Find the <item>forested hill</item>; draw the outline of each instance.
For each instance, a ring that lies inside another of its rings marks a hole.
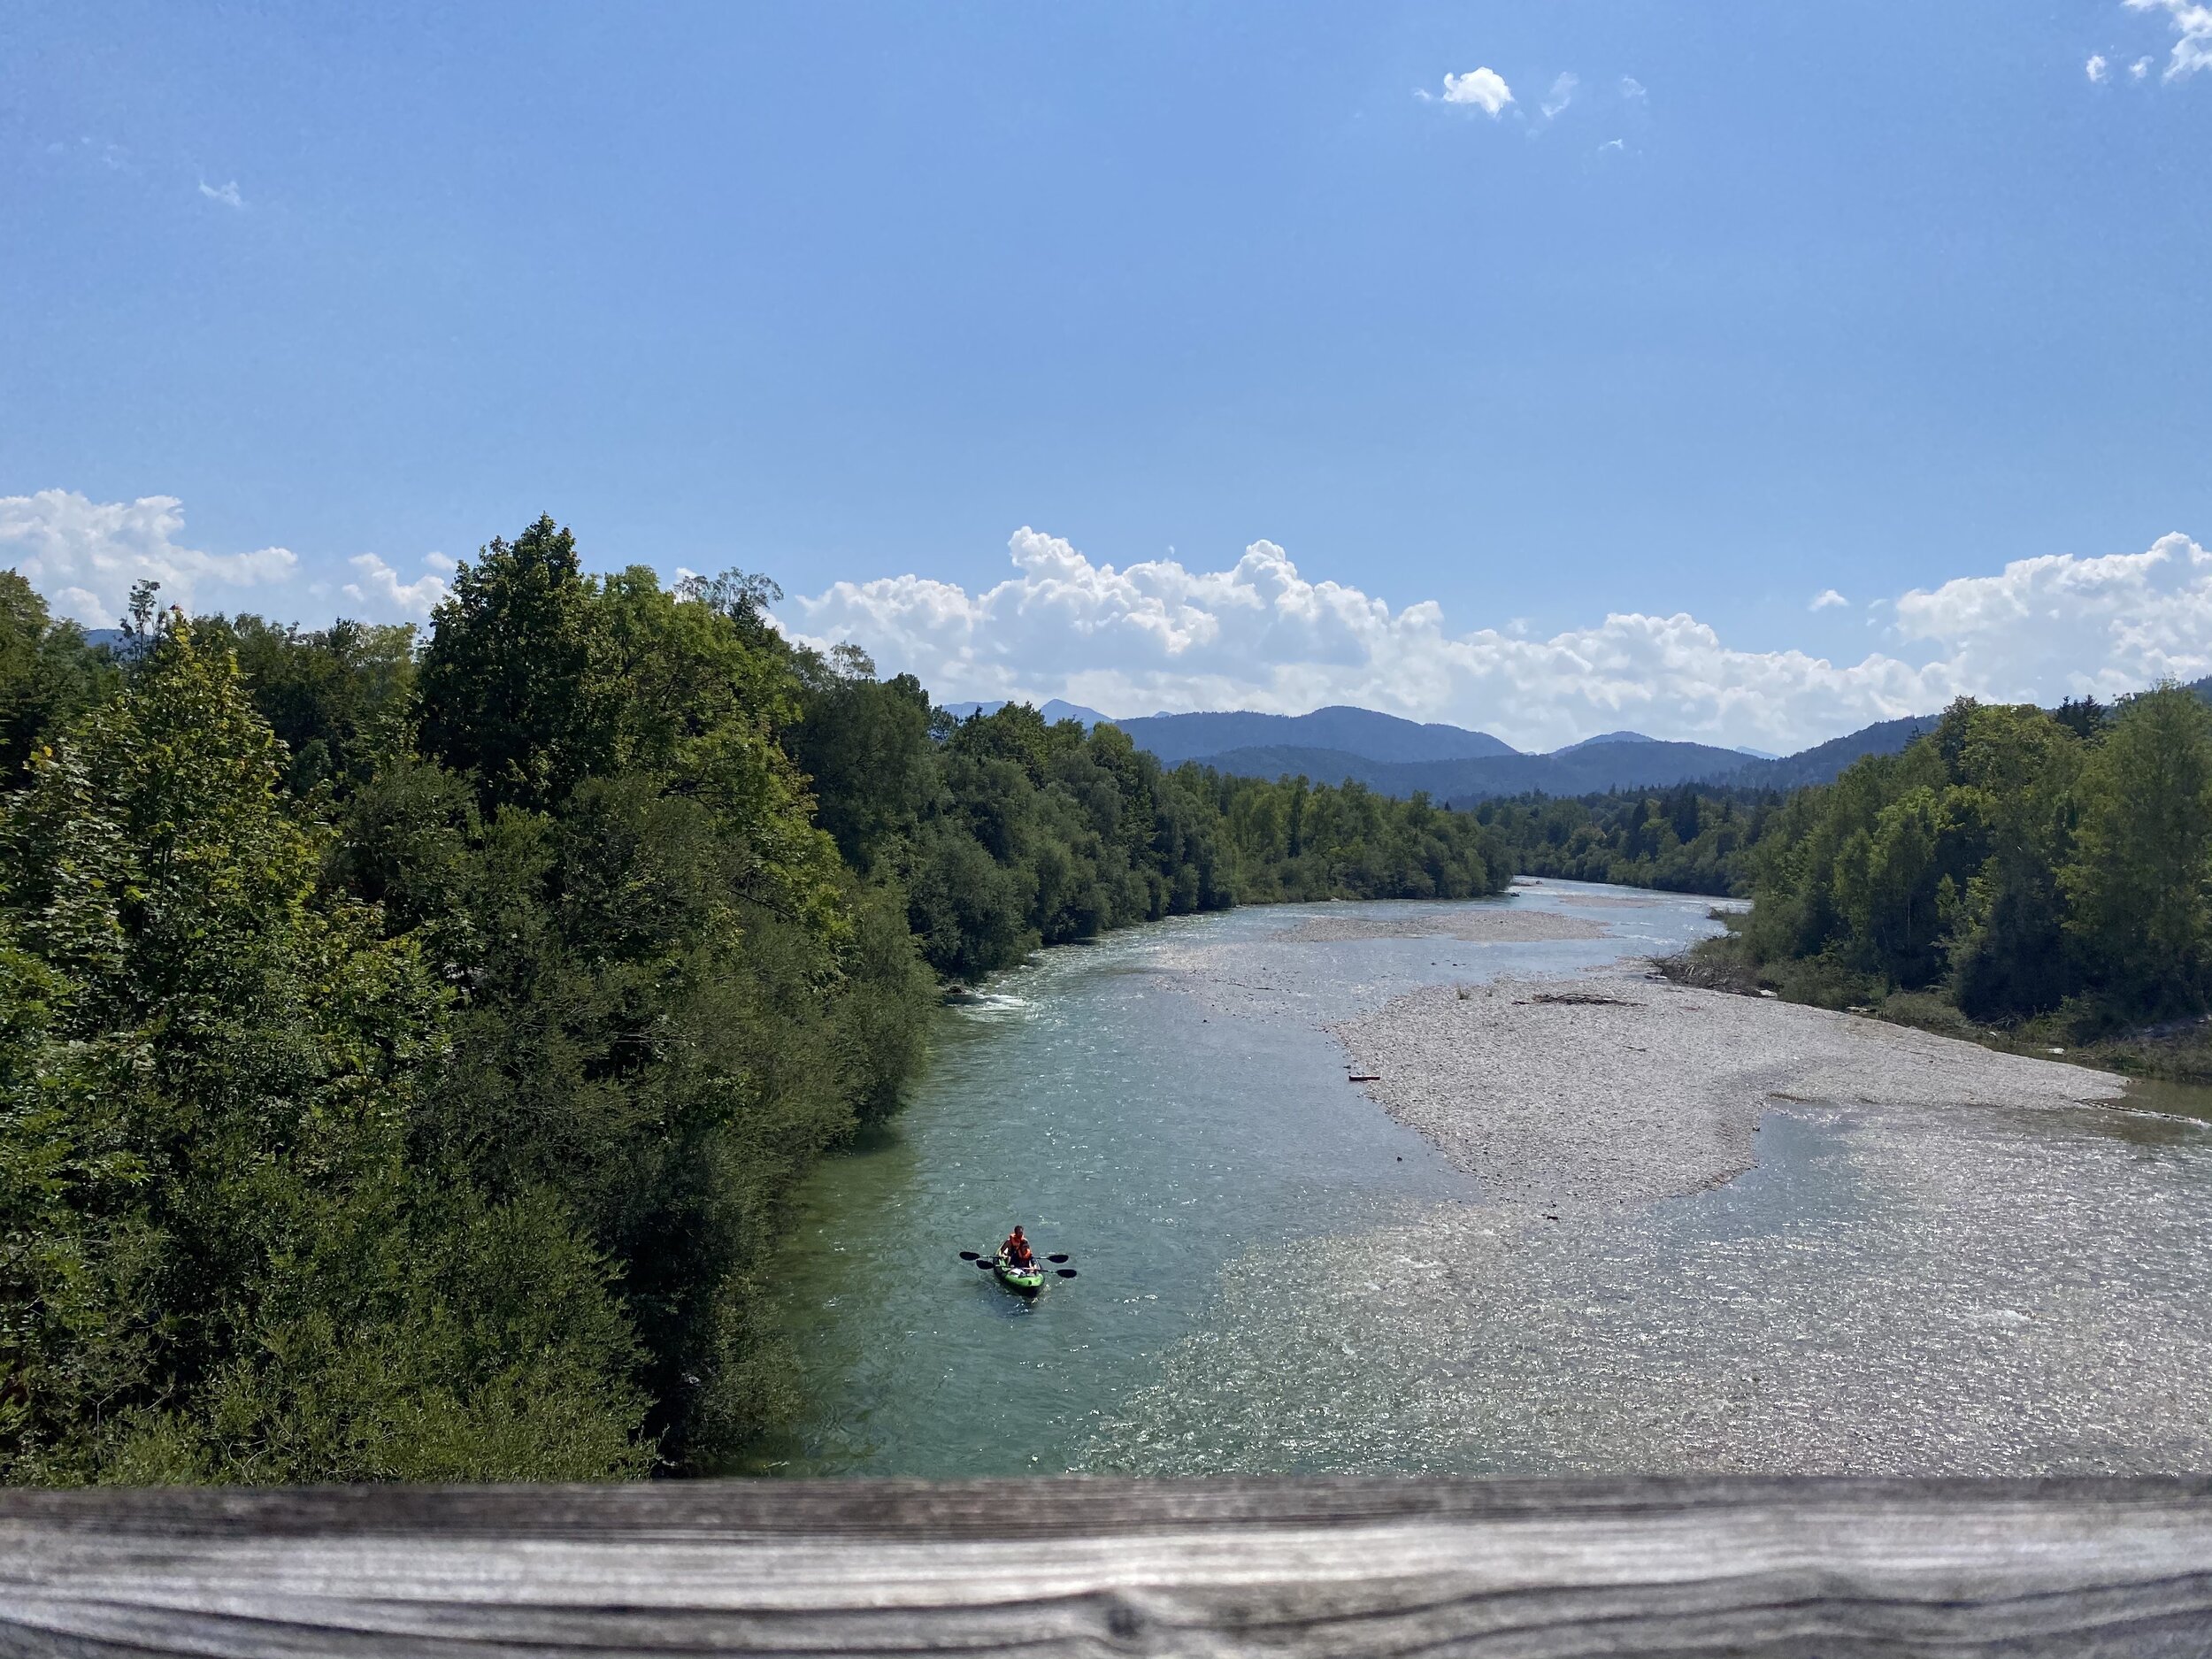
[[[1335,782],[1355,780],[1378,792],[1405,799],[1421,792],[1462,808],[1483,799],[1540,794],[1569,797],[1624,788],[1666,788],[1686,780],[1731,780],[1744,768],[1766,765],[1736,751],[1700,744],[1642,740],[1594,741],[1548,754],[1507,754],[1447,760],[1387,762],[1340,750],[1297,748],[1245,748],[1206,756],[1203,764],[1235,775],[1263,777],[1294,775]]]
[[[1366,710],[1337,707],[1295,718],[1244,713],[1179,714],[1114,722],[1141,748],[1173,764],[1187,759],[1234,775],[1271,778],[1297,774],[1319,782],[1358,781],[1372,790],[1406,799],[1419,792],[1461,807],[1485,799],[1536,794],[1569,797],[1624,789],[1666,789],[1688,781],[1747,789],[1785,789],[1831,780],[1853,760],[1869,753],[1894,753],[1934,722],[1934,716],[1878,723],[1790,757],[1770,759],[1705,743],[1662,741],[1634,733],[1609,733],[1545,754],[1519,754],[1489,734],[1447,726],[1423,726]]]
[[[1194,759],[1225,771],[1243,772],[1244,767],[1229,763],[1233,756],[1257,750],[1305,750],[1385,764],[1452,761],[1516,754],[1509,745],[1487,733],[1441,724],[1424,724],[1350,706],[1329,706],[1298,717],[1240,711],[1166,714],[1115,721],[1136,744],[1171,765]],[[1315,772],[1314,780],[1336,782],[1358,774]]]
[[[0,1478],[19,1483],[577,1479],[713,1469],[787,1402],[787,1368],[767,1331],[763,1273],[792,1184],[858,1125],[896,1109],[943,979],[979,977],[1035,947],[1155,917],[1283,898],[1479,895],[1502,888],[1512,864],[1495,830],[1421,802],[1164,766],[1113,728],[1048,722],[1023,705],[956,722],[910,677],[879,680],[863,656],[794,649],[763,616],[771,585],[736,575],[665,591],[648,567],[587,578],[569,535],[547,518],[461,567],[428,632],[344,624],[307,633],[250,618],[164,615],[143,590],[115,650],[92,646],[12,572],[0,582]]]
[[[1939,717],[1930,714],[1878,723],[1792,755],[1768,760],[1755,760],[1715,778],[1740,787],[1785,790],[1834,780],[1850,764],[1870,756],[1900,753],[1916,738],[1935,728]]]

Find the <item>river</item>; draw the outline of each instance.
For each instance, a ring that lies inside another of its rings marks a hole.
[[[1971,1182],[1931,1197],[1929,1138],[1954,1129],[1861,1108],[1773,1116],[1755,1169],[1725,1187],[1489,1249],[1498,1211],[1432,1148],[1356,1088],[1328,1025],[1435,983],[1577,973],[1676,949],[1716,931],[1710,900],[1553,882],[1472,904],[1286,905],[1170,921],[1042,954],[941,1012],[929,1070],[898,1121],[820,1168],[802,1190],[778,1273],[780,1329],[800,1358],[801,1414],[740,1465],[746,1472],[948,1477],[1092,1471],[1517,1471],[1828,1467],[2124,1468],[2196,1455],[2212,1415],[2204,1309],[2212,1299],[2212,1132],[2117,1111],[1977,1117],[1965,1136],[2015,1187]],[[957,1256],[989,1248],[1014,1221],[1078,1271],[1025,1302]],[[1884,1435],[1891,1463],[1847,1438],[1807,1465],[1794,1448],[1840,1397]],[[1559,918],[1603,937],[1486,941],[1449,935],[1455,916]],[[1438,1239],[1457,1240],[1456,1283],[1409,1286]],[[2073,1254],[2047,1292],[2024,1229]],[[2027,1394],[2063,1407],[2040,1438],[2013,1421]],[[2089,1284],[2132,1281],[2119,1300],[2076,1294]],[[1955,1386],[1916,1386],[1931,1365],[1956,1372]],[[1925,1409],[1896,1422],[1900,1386]],[[2001,1348],[2041,1321],[2013,1362]]]

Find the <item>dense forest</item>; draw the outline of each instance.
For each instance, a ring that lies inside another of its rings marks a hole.
[[[463,566],[428,632],[343,624],[306,632],[247,616],[186,618],[141,588],[118,649],[93,648],[12,572],[0,584],[0,1478],[18,1482],[598,1479],[711,1469],[785,1405],[787,1366],[764,1332],[764,1272],[793,1182],[859,1125],[892,1111],[917,1071],[939,987],[1127,923],[1258,901],[1491,894],[1512,874],[1502,833],[1472,818],[1363,792],[1165,770],[1113,728],[1048,724],[1025,705],[955,722],[909,677],[879,680],[864,656],[794,648],[765,618],[773,586],[741,574],[664,589],[649,568],[588,576],[568,534],[546,518]]]
[[[1786,993],[1830,1003],[1876,1000],[1894,992],[1929,995],[1973,1023],[2001,1025],[2047,1018],[2080,1037],[2202,1014],[2212,999],[2212,709],[2190,689],[2167,685],[2105,708],[2086,700],[2048,711],[2028,706],[1954,704],[1932,732],[1897,756],[1860,761],[1831,786],[1797,792],[1771,813],[1755,857],[1755,907],[1735,949]]]
[[[1734,934],[1701,952],[1703,967],[1827,1006],[1871,1005],[1942,1028],[2034,1029],[2081,1042],[2168,1020],[2194,1019],[2212,1005],[2212,710],[2199,688],[2164,686],[2107,708],[2088,698],[2048,710],[1962,700],[1901,753],[1859,759],[1835,781],[1778,796],[1686,786],[1662,794],[1490,803],[1477,810],[1525,872],[1754,898]]]
[[[1752,890],[1754,850],[1764,833],[1778,795],[1686,782],[1662,792],[1630,791],[1576,798],[1529,797],[1481,802],[1471,810],[1478,821],[1494,829],[1509,850],[1517,870],[1528,874],[1723,895],[1745,895]]]

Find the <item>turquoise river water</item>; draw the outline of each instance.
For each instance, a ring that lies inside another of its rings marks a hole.
[[[1472,1184],[1348,1081],[1345,1054],[1322,1026],[1434,982],[1575,972],[1674,949],[1717,930],[1709,900],[1551,882],[1472,907],[1558,912],[1605,926],[1607,937],[1502,943],[1424,934],[1279,943],[1329,918],[1422,927],[1457,907],[1411,904],[1268,907],[1160,924],[1041,955],[940,1014],[929,1071],[897,1123],[822,1167],[803,1191],[778,1271],[782,1329],[801,1358],[803,1410],[741,1465],[748,1472],[949,1477],[1088,1470],[1548,1470],[1677,1467],[1698,1433],[1671,1416],[1702,1390],[1722,1403],[1695,1467],[1786,1467],[1807,1437],[1783,1402],[1764,1422],[1733,1417],[1738,1376],[1768,1389],[1797,1362],[1823,1379],[1860,1361],[1819,1357],[1821,1328],[1853,1332],[1854,1284],[1875,1286],[1853,1355],[1898,1346],[1863,1382],[1873,1418],[1907,1378],[1959,1363],[1955,1338],[1971,1337],[1976,1365],[2030,1318],[2068,1323],[2053,1354],[1987,1361],[2024,1388],[2072,1390],[2086,1418],[2197,1417],[2185,1433],[2130,1430],[2119,1448],[2085,1453],[2073,1417],[2060,1450],[2002,1422],[1920,1450],[1918,1467],[2126,1467],[2199,1455],[2212,1409],[2196,1377],[2211,1372],[2212,1130],[2110,1113],[2000,1131],[1999,1160],[2026,1133],[2032,1174],[2070,1216],[2085,1181],[2156,1210],[2162,1225],[2139,1236],[2084,1214],[2083,1233],[2156,1287],[2135,1310],[2144,1352],[2111,1357],[2112,1335],[2064,1307],[1961,1315],[2007,1273],[2006,1217],[2052,1236],[2028,1201],[1977,1217],[1970,1196],[1932,1211],[1916,1126],[1819,1112],[1771,1120],[1759,1169],[1719,1191],[1673,1200],[1602,1235],[1552,1233],[1495,1269],[1477,1263],[1460,1290],[1406,1303],[1374,1278],[1362,1245],[1416,1225],[1432,1240],[1486,1213]],[[1069,1252],[1079,1274],[1023,1302],[956,1254],[988,1248],[1018,1220],[1042,1250]],[[1598,1340],[1643,1359],[1596,1394],[1579,1382]],[[1936,1285],[1924,1332],[1893,1313],[1900,1286]],[[2172,1373],[2170,1398],[2130,1405],[2128,1375]],[[1759,1287],[1747,1301],[1708,1287],[1741,1280]],[[1578,1397],[1595,1416],[1560,1417],[1560,1399]],[[1939,1399],[1930,1412],[1945,1434],[1959,1413]],[[1817,1466],[1854,1466],[1847,1447]]]

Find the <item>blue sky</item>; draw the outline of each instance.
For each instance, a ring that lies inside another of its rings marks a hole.
[[[298,617],[420,612],[449,558],[549,510],[576,528],[594,564],[767,570],[795,595],[784,620],[810,637],[854,637],[949,697],[1066,693],[1110,709],[1362,701],[1546,742],[1627,723],[1778,748],[1955,689],[2040,695],[2212,666],[2212,603],[2198,547],[2212,532],[2212,13],[2182,0],[1803,6],[1767,4],[712,5],[639,17],[586,7],[15,4],[0,19],[0,542],[65,608],[104,616],[134,571],[196,603]]]

